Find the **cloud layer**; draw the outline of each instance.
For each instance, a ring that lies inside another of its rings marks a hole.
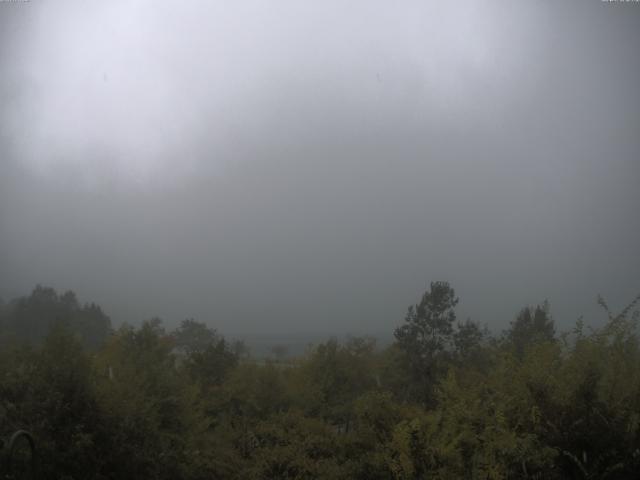
[[[190,315],[234,332],[388,332],[431,280],[450,279],[462,297],[461,312],[501,329],[520,306],[549,298],[561,324],[591,311],[596,293],[607,295],[616,306],[640,291],[639,164],[640,60],[634,51],[639,43],[640,9],[627,5],[577,2],[521,4],[497,0],[482,2],[408,2],[400,6],[386,2],[241,2],[232,6],[221,2],[36,2],[0,5],[0,121],[0,201],[0,294],[22,293],[38,282],[77,290],[83,297],[97,300],[119,320],[135,320],[157,314],[174,321]]]

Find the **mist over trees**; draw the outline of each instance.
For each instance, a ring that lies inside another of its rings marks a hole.
[[[36,346],[42,343],[54,325],[64,325],[68,330],[76,335],[81,344],[90,349],[97,349],[103,345],[111,330],[111,323],[109,317],[105,315],[99,306],[93,303],[81,305],[74,292],[70,291],[58,294],[54,289],[37,285],[29,296],[17,298],[4,305],[0,302],[0,345],[7,345],[12,343],[27,344]]]
[[[169,332],[158,319],[112,329],[107,316],[94,304],[81,305],[75,295],[37,286],[30,295],[2,304],[0,312],[0,435],[25,427],[36,437],[40,479],[420,479],[424,478],[635,479],[640,468],[640,356],[638,297],[618,315],[606,309],[606,323],[599,328],[587,328],[579,320],[572,331],[558,333],[547,302],[518,311],[508,329],[497,336],[470,320],[459,322],[456,315],[457,295],[449,282],[434,282],[395,329],[393,344],[380,347],[373,338],[328,339],[298,357],[289,356],[282,346],[273,350],[275,360],[250,357],[245,345],[228,341],[221,333],[192,318]]]
[[[640,188],[640,0],[482,1],[116,0],[0,0],[0,480],[640,480]]]

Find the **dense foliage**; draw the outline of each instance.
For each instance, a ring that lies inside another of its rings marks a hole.
[[[456,322],[457,296],[446,282],[436,282],[407,314],[390,347],[377,348],[374,339],[354,338],[342,343],[332,339],[313,348],[302,358],[260,362],[247,356],[241,345],[232,344],[202,323],[186,319],[176,331],[166,332],[159,320],[148,321],[138,328],[123,326],[111,332],[107,319],[97,306],[80,306],[72,293],[59,296],[52,290],[39,287],[29,296],[3,306],[0,316],[0,435],[24,427],[34,434],[38,447],[41,479],[461,479],[636,479],[640,470],[640,350],[635,303],[617,316],[610,314],[605,327],[588,331],[579,322],[573,331],[557,336],[548,305],[523,308],[504,335],[495,336],[472,322]]]

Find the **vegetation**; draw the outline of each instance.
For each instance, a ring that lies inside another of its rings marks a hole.
[[[475,323],[456,321],[457,296],[449,284],[435,281],[416,306],[410,308],[391,345],[379,349],[371,338],[353,338],[343,344],[333,339],[317,346],[302,358],[284,359],[287,350],[273,350],[277,361],[253,361],[241,344],[232,344],[206,325],[190,319],[169,333],[157,319],[112,330],[108,319],[96,305],[80,306],[73,293],[58,294],[52,289],[37,287],[30,296],[9,302],[0,309],[0,435],[25,427],[37,438],[41,479],[462,479],[635,479],[640,471],[640,345],[635,301],[618,316],[611,314],[603,328],[587,330],[579,321],[572,333],[556,334],[548,304],[523,309],[505,333],[495,337]]]

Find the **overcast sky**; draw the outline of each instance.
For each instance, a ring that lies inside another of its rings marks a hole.
[[[615,309],[624,307],[640,290],[640,4],[579,1],[254,1],[33,1],[0,3],[0,295],[5,299],[28,292],[38,283],[76,291],[82,300],[99,302],[115,321],[135,322],[157,315],[171,324],[189,316],[206,321],[226,333],[390,333],[432,280],[449,280],[460,296],[459,314],[502,330],[522,306],[549,299],[556,321],[565,329],[582,314],[596,323],[595,298],[601,293]]]

